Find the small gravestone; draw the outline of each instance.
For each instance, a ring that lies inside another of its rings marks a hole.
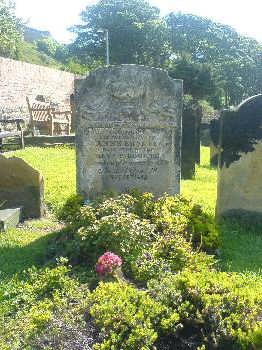
[[[38,218],[42,216],[44,212],[43,191],[43,178],[38,171],[33,168],[23,160],[16,157],[6,158],[0,154],[0,204],[4,203],[0,209],[7,209],[22,208],[22,213],[23,219],[30,218]]]
[[[261,220],[262,214],[262,117],[262,95],[257,95],[245,101],[234,111],[224,111],[220,119],[221,125],[220,147],[221,151],[219,155],[218,187],[217,208],[217,214],[218,218],[229,215],[249,219],[257,217]]]
[[[13,209],[0,209],[0,232],[5,231],[8,229],[8,228],[17,226],[19,223],[22,215],[21,214],[21,208],[15,208]]]
[[[76,82],[76,138],[77,162],[77,191],[86,198],[93,198],[97,195],[106,191],[125,192],[131,189],[153,192],[157,196],[166,192],[173,195],[179,193],[180,179],[181,125],[182,103],[182,80],[172,80],[165,71],[137,65],[124,65],[98,69],[85,79]]]

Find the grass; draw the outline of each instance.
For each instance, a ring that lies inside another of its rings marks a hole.
[[[35,147],[27,147],[26,149],[8,153],[8,157],[13,155],[22,158],[33,167],[39,170],[44,177],[44,185],[45,201],[47,205],[55,211],[57,211],[69,196],[75,193],[76,185],[76,179],[75,150],[71,147],[63,146],[49,147],[45,148]]]
[[[10,229],[5,233],[1,234],[0,239],[0,280],[5,280],[11,278],[14,274],[23,272],[25,270],[33,266],[42,266],[46,259],[45,254],[49,239],[53,232],[59,229],[59,224],[52,220],[48,219],[43,219],[41,220],[35,220],[29,221],[14,230],[14,228]]]
[[[209,147],[201,147],[201,165],[196,167],[196,174],[194,180],[181,180],[181,190],[182,194],[192,199],[196,202],[202,205],[203,208],[212,215],[214,216],[215,212],[216,199],[217,189],[217,173],[216,169],[210,168],[209,163]]]
[[[67,147],[59,147],[45,148],[29,147],[24,150],[9,153],[8,156],[16,156],[21,157],[43,174],[45,182],[45,198],[48,205],[55,211],[60,208],[65,201],[71,194],[75,193],[75,152],[73,148]],[[26,268],[35,264],[39,265],[44,260],[44,256],[47,243],[52,231],[56,230],[57,224],[52,220],[27,222],[23,227],[17,229],[11,230],[0,236],[0,269],[4,275],[9,276]],[[262,262],[262,226],[245,227],[236,222],[227,221],[219,226],[221,241],[221,267],[226,270],[242,272],[250,271],[257,273],[261,272]],[[181,184],[181,191],[185,196],[193,198],[194,201],[201,204],[207,212],[214,216],[216,197],[216,170],[209,167],[209,149],[202,146],[201,155],[201,165],[197,167],[195,180],[183,180]]]

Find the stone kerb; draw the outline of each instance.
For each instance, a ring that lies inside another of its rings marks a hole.
[[[92,198],[101,193],[108,191],[124,192],[134,188],[143,191],[149,191],[159,196],[165,192],[172,194],[179,193],[180,177],[181,131],[182,97],[182,80],[172,80],[165,71],[137,65],[123,65],[99,69],[91,73],[89,77],[80,80],[76,85],[76,118],[77,186],[78,192],[88,198]]]
[[[43,183],[43,178],[40,173],[29,165],[23,160],[16,157],[6,158],[0,154],[0,203],[4,204],[3,208],[15,208],[22,207],[23,218],[40,218],[44,213],[44,203],[43,198],[44,194]]]

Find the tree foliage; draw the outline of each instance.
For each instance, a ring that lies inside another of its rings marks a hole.
[[[127,1],[119,0],[100,0],[97,4],[87,7],[81,14],[83,25],[73,26],[72,31],[77,35],[76,39],[71,48],[85,63],[91,59],[100,60],[104,60],[105,50],[105,39],[100,29],[108,29],[110,38],[110,58],[112,64],[125,64],[130,63],[145,64],[159,66],[163,65],[167,56],[168,48],[168,30],[165,20],[160,18],[159,9],[150,5],[145,0],[131,0]]]
[[[224,103],[227,105],[236,105],[246,96],[259,93],[262,89],[261,76],[261,65],[262,45],[255,40],[240,35],[231,27],[217,23],[205,18],[189,14],[171,13],[166,18],[169,27],[171,31],[171,44],[173,52],[180,56],[184,54],[190,55],[192,62],[211,65],[224,92]]]
[[[0,55],[6,57],[16,57],[18,47],[21,40],[21,27],[20,22],[15,16],[15,9],[14,2],[10,0],[0,0]]]
[[[189,14],[171,13],[164,18],[160,16],[160,10],[152,5],[146,0],[99,0],[96,4],[87,6],[81,14],[82,23],[71,28],[75,35],[75,41],[68,45],[57,43],[53,38],[45,38],[33,44],[47,63],[48,59],[55,60],[60,68],[82,74],[89,70],[105,64],[106,41],[103,33],[108,29],[110,48],[110,64],[142,64],[167,69],[172,77],[183,79],[185,92],[191,95],[196,99],[207,99],[215,108],[237,104],[246,97],[262,92],[262,44],[253,39],[241,35],[229,26],[217,23],[209,19]],[[21,25],[19,19],[15,18],[13,0],[0,0],[0,55],[19,59],[27,43],[21,39]]]

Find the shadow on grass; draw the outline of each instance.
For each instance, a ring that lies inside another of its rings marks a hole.
[[[57,231],[42,235],[44,234],[39,234],[40,238],[36,238],[29,243],[23,246],[16,244],[11,245],[8,241],[1,245],[0,250],[0,279],[7,279],[11,278],[14,274],[19,274],[25,270],[33,266],[40,267],[46,264],[48,260],[50,252],[50,243],[54,241],[57,236],[61,234],[61,231]]]
[[[262,224],[248,224],[241,220],[225,219],[219,226],[221,242],[221,268],[227,271],[244,272],[248,271],[258,273],[262,273]]]

